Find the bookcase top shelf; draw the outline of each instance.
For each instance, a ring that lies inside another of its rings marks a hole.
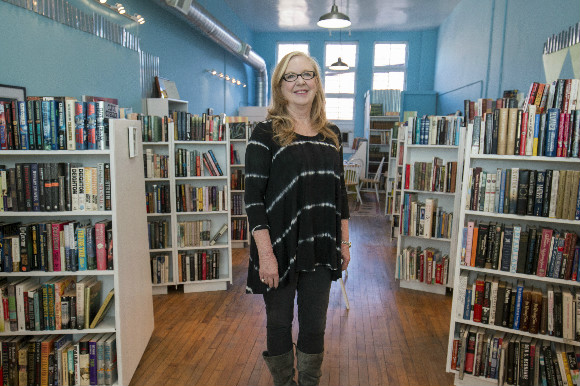
[[[227,141],[186,141],[180,140],[182,141],[174,141],[175,145],[222,145],[227,144]]]
[[[561,163],[565,163],[580,164],[580,158],[560,157],[531,156],[507,155],[481,154],[471,154],[468,156],[472,159],[494,160],[505,161],[511,161],[534,162],[544,162]]]
[[[545,282],[553,284],[569,286],[573,286],[580,287],[580,282],[569,280],[558,279],[551,277],[542,277],[528,274],[514,273],[506,271],[492,269],[480,268],[469,266],[461,265],[460,268],[462,270],[480,272],[478,273],[489,274],[499,276],[511,277],[521,279],[541,282]]]
[[[79,271],[45,271],[5,272],[0,272],[0,277],[16,277],[20,276],[31,277],[52,277],[56,276],[60,277],[65,276],[110,276],[114,275],[114,270],[81,270]]]
[[[20,156],[18,157],[26,156],[24,157],[35,156],[57,157],[68,156],[77,157],[80,155],[86,156],[87,155],[91,155],[108,156],[111,154],[110,150],[46,150],[42,151],[38,150],[2,150],[0,153],[0,157],[9,156]]]
[[[75,217],[84,216],[88,217],[105,216],[112,216],[112,211],[49,211],[27,212],[9,212],[0,212],[2,217]]]
[[[406,145],[408,149],[416,148],[427,149],[425,148],[438,149],[450,149],[457,150],[459,147],[456,145],[429,145],[411,144],[406,144]]]
[[[478,211],[469,210],[465,210],[465,215],[481,217],[494,218],[511,219],[520,221],[550,223],[571,225],[574,226],[580,226],[580,220],[575,220],[561,219],[545,217],[511,214],[498,213]]]

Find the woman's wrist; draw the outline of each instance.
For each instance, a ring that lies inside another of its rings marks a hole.
[[[350,241],[346,241],[345,240],[341,241],[341,244],[349,247],[350,248],[351,248],[351,244],[352,245]]]

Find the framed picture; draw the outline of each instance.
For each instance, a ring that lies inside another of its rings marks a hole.
[[[26,89],[25,87],[0,84],[0,101],[10,101],[15,99],[21,101],[26,101]]]
[[[157,93],[159,98],[180,99],[178,91],[175,82],[161,77],[156,76],[155,79]]]

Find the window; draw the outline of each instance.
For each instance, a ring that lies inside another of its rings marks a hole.
[[[278,43],[277,52],[277,63],[287,54],[294,51],[300,51],[305,53],[309,55],[309,43],[289,42],[284,43]]]
[[[405,90],[406,73],[407,43],[375,43],[374,49],[373,74],[373,90],[392,89]]]
[[[326,105],[327,118],[331,120],[353,121],[354,117],[354,99],[356,82],[355,71],[357,63],[357,52],[358,46],[354,43],[326,43],[325,50],[325,61],[324,61]],[[328,68],[337,61],[339,57],[345,63],[350,67],[347,71],[333,71]]]

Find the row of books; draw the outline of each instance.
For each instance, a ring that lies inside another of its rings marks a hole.
[[[526,229],[518,225],[506,225],[498,223],[489,223],[483,222],[478,224],[469,220],[467,227],[463,228],[461,259],[462,265],[495,270],[568,280],[579,281],[580,277],[578,273],[579,268],[580,248],[577,244],[578,236],[575,232],[559,231],[550,228],[530,226]]]
[[[458,313],[462,313],[462,319],[479,323],[493,325],[536,334],[548,335],[570,340],[580,340],[580,316],[575,312],[579,294],[577,295],[568,287],[553,286],[549,284],[544,288],[535,288],[524,284],[524,280],[519,280],[515,283],[498,279],[497,277],[472,274],[464,271],[460,276]]]
[[[233,194],[231,198],[231,214],[234,215],[243,215],[244,213],[244,198],[243,194],[239,193],[235,194]]]
[[[176,149],[175,154],[175,169],[176,177],[208,176],[222,176],[224,175],[219,163],[213,151],[210,149],[206,152],[201,152],[197,150],[181,149]]]
[[[421,249],[421,247],[405,247],[397,257],[395,277],[397,279],[410,281],[415,280],[427,284],[437,284],[446,285],[448,280],[449,266],[449,255],[444,255],[439,251],[432,248]]]
[[[433,162],[415,162],[412,164],[406,164],[405,181],[405,189],[411,189],[425,191],[455,193],[456,188],[457,168],[457,161],[452,161],[446,162],[438,157],[433,157]]]
[[[169,133],[173,132],[173,118],[165,116],[164,117],[148,115],[139,114],[135,117],[142,122],[142,142],[146,143],[149,142],[168,142]]]
[[[85,385],[114,385],[117,379],[117,364],[116,333],[92,334],[83,335],[78,341],[74,341],[72,334],[1,337],[0,344],[2,355],[2,370],[0,374],[0,382],[5,385],[58,385],[62,386]]]
[[[242,169],[238,169],[238,170],[233,171],[231,177],[231,189],[234,190],[245,190],[245,174],[243,170]]]
[[[203,250],[183,252],[179,253],[178,258],[178,262],[179,282],[183,283],[193,281],[210,280],[219,279],[220,256],[221,256],[220,250],[216,249],[212,249],[210,250]]]
[[[108,118],[118,118],[118,106],[104,101],[79,101],[72,97],[27,97],[25,101],[0,102],[0,150],[103,150],[108,148]]]
[[[67,163],[16,163],[13,168],[0,165],[0,211],[42,212],[55,211],[94,211],[111,210],[111,194],[110,163],[98,163],[93,167]]]
[[[573,220],[580,220],[580,202],[578,202],[580,186],[580,171],[566,170],[541,170],[513,168],[497,168],[495,172],[484,171],[480,166],[469,170],[467,192],[466,209],[477,211],[535,216]]]
[[[162,284],[171,282],[170,273],[170,263],[171,259],[169,254],[156,254],[150,257],[151,272],[152,284]]]
[[[487,113],[483,116],[476,116],[473,123],[473,130],[471,154],[487,154],[533,156],[564,157],[578,157],[580,144],[580,120],[578,110],[574,110],[570,113],[564,113],[560,109],[552,108],[541,114],[537,112],[533,104],[527,112],[515,107],[497,109],[492,113]]]
[[[427,198],[424,203],[417,201],[417,194],[413,193],[405,193],[401,211],[401,224],[400,229],[401,235],[412,236],[416,236],[428,238],[445,238],[447,239],[451,237],[453,220],[453,213],[446,213],[442,208],[437,206],[437,199]]]
[[[213,185],[211,186],[196,186],[189,184],[178,184],[176,187],[176,196],[177,212],[202,212],[221,211],[228,210],[227,184],[221,187]]]
[[[104,318],[111,304],[114,294],[112,290],[102,303],[102,283],[93,276],[87,276],[77,282],[75,276],[51,278],[43,282],[37,277],[19,278],[13,281],[8,281],[4,279],[0,285],[0,292],[2,299],[1,306],[3,319],[0,325],[1,332],[44,331],[52,331],[70,329],[84,329],[95,328]]]
[[[225,114],[215,115],[209,115],[205,113],[199,115],[195,115],[187,112],[179,111],[169,112],[174,124],[174,139],[178,141],[226,141],[225,118]]]
[[[408,144],[427,145],[440,145],[455,146],[459,145],[461,127],[463,126],[463,117],[457,115],[447,116],[431,116],[425,115],[422,117],[409,117],[407,122]]]
[[[570,113],[577,108],[580,100],[580,79],[557,79],[550,83],[545,84],[537,82],[532,82],[529,89],[528,94],[524,101],[523,110],[528,111],[533,105],[541,113],[555,107],[565,113]]]
[[[239,165],[243,164],[243,163],[240,156],[240,152],[239,151],[235,149],[233,144],[230,144],[230,161],[232,165]]]
[[[459,379],[464,379],[465,374],[487,380],[496,379],[498,384],[517,385],[544,385],[548,386],[569,385],[577,385],[580,381],[580,370],[578,364],[580,360],[580,349],[576,346],[508,333],[490,330],[480,327],[461,325],[454,335],[451,368],[457,371]]]
[[[465,123],[473,123],[476,116],[485,116],[486,113],[490,113],[497,109],[504,108],[518,107],[518,99],[521,94],[516,90],[504,90],[502,97],[495,100],[488,98],[480,98],[476,101],[468,100],[464,100],[464,115]]]
[[[177,228],[177,247],[209,246],[211,238],[211,219],[202,219],[204,220],[186,221],[179,221]]]
[[[248,239],[247,228],[247,220],[245,219],[232,219],[232,223],[231,238],[234,241],[245,241]]]
[[[148,231],[149,249],[159,249],[170,248],[170,223],[166,220],[157,220],[153,221],[148,221]]]
[[[144,174],[145,178],[169,178],[169,155],[155,154],[153,149],[146,149],[143,156],[144,162]]]
[[[170,186],[167,184],[146,184],[145,187],[146,213],[171,213],[170,190]]]
[[[503,97],[496,100],[480,98],[476,101],[464,100],[464,116],[468,118],[469,122],[473,122],[476,116],[485,116],[486,113],[493,113],[495,109],[506,108],[514,108],[521,107],[523,111],[528,112],[533,104],[537,112],[541,114],[552,108],[556,108],[565,113],[570,113],[578,108],[578,104],[580,96],[580,84],[578,79],[558,79],[548,83],[544,84],[537,82],[532,82],[529,88],[528,94],[524,97],[522,105],[518,106],[518,90],[507,90],[503,92]]]
[[[378,145],[376,144],[383,145],[388,145],[389,143],[390,137],[390,133],[386,131],[382,132],[372,132],[371,130],[369,137],[369,144]],[[372,122],[375,123],[377,122]]]
[[[97,221],[93,224],[84,224],[78,221],[59,221],[23,224],[19,222],[15,223],[0,223],[0,271],[5,272],[18,272],[41,271],[53,272],[68,271],[103,270],[113,270],[112,226],[110,220]]]

